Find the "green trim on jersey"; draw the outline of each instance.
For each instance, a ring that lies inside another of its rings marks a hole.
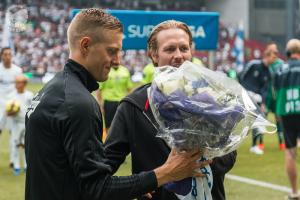
[[[282,65],[283,63],[284,65],[284,61],[279,58],[277,59],[273,62],[273,63],[269,65],[269,68],[272,75],[274,75],[279,70]]]
[[[103,100],[112,101],[119,101],[125,97],[133,86],[130,75],[129,70],[125,67],[121,65],[116,69],[112,68],[111,69],[106,82],[101,83],[99,88],[101,91],[101,93]]]

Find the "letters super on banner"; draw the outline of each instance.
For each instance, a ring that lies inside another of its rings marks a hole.
[[[192,33],[195,44],[197,49],[202,50],[212,50],[217,48],[219,14],[215,12],[192,12],[170,11],[148,11],[126,10],[106,10],[121,21],[124,27],[123,44],[123,49],[146,49],[146,47],[148,36],[154,26],[163,21],[172,19],[184,22],[188,25]],[[75,8],[72,12],[72,16],[75,16],[80,10]]]

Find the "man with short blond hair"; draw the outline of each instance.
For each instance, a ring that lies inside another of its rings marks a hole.
[[[299,200],[300,196],[298,193],[296,159],[297,139],[300,132],[300,125],[299,127],[300,119],[300,40],[296,39],[292,39],[288,41],[286,46],[286,50],[288,58],[288,63],[283,65],[280,69],[275,76],[274,82],[274,86],[276,98],[276,112],[281,118],[283,126],[286,149],[285,150],[285,166],[286,170],[289,180],[291,186],[292,192],[288,197],[289,200]]]

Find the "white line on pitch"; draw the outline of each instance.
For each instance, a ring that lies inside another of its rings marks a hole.
[[[291,192],[291,189],[289,187],[277,185],[265,182],[252,179],[239,176],[228,174],[225,177],[231,180],[233,180],[241,182],[252,185],[263,187],[275,190],[284,192],[289,193]]]

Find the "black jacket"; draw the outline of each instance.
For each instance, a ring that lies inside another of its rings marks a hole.
[[[268,67],[261,61],[263,60],[252,60],[247,64],[245,68],[241,73],[239,77],[239,80],[241,84],[245,89],[261,95],[263,103],[265,102],[268,92],[269,87],[271,80],[271,74]]]
[[[166,161],[170,151],[170,149],[162,139],[156,137],[157,129],[158,126],[150,109],[145,109],[147,98],[147,88],[151,85],[147,84],[137,89],[131,94],[121,101],[109,131],[108,137],[105,143],[105,154],[114,173],[124,161],[127,155],[131,152],[132,164],[132,172],[137,173],[155,168],[161,165]],[[236,151],[220,158],[215,158],[211,167],[213,171],[214,183],[212,193],[214,200],[220,200],[225,199],[225,194],[223,182],[225,173],[227,173],[234,165],[236,157]],[[172,193],[162,188],[158,188],[153,195],[153,200],[177,200],[177,197]],[[140,197],[140,199],[147,199],[144,197]]]
[[[64,68],[64,71],[59,73],[34,97],[33,102],[27,112],[26,123],[25,149],[28,166],[26,174],[26,185],[25,200],[32,200],[98,200],[103,199],[107,200],[122,199],[130,199],[153,190],[157,185],[156,177],[153,171],[142,173],[138,175],[127,177],[111,177],[112,170],[104,161],[103,150],[103,145],[101,140],[102,132],[102,118],[98,104],[94,98],[90,93],[98,88],[98,84],[90,74],[81,65],[69,59]]]

